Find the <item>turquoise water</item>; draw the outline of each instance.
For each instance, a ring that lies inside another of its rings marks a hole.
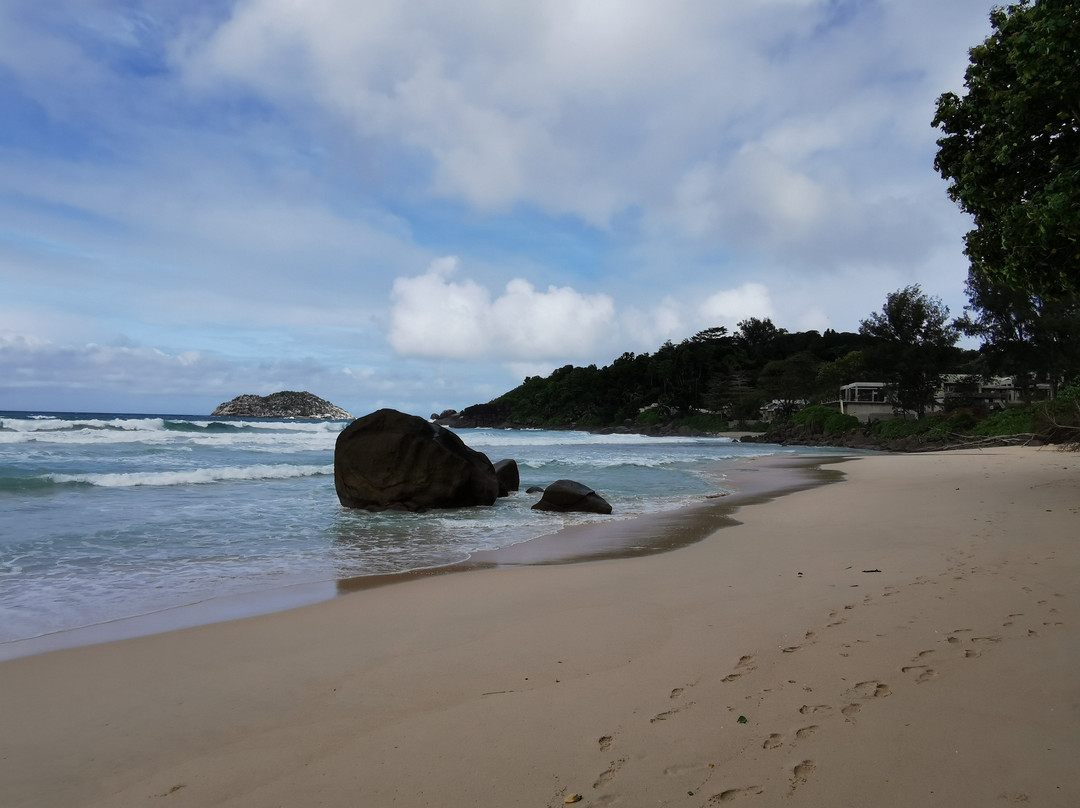
[[[513,457],[519,464],[523,489],[491,507],[414,514],[357,512],[339,506],[333,484],[333,443],[346,422],[229,419],[171,415],[0,413],[0,643],[231,596],[314,582],[443,565],[468,558],[469,552],[517,543],[579,522],[622,518],[679,507],[725,490],[724,466],[756,455],[806,453],[795,449],[714,438],[656,438],[561,431],[459,430],[464,442],[495,460]],[[594,488],[614,506],[613,516],[551,514],[530,510],[539,496],[523,493],[529,485],[545,485],[559,478],[575,479]]]

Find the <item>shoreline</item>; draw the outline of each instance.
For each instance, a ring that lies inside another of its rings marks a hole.
[[[748,806],[981,806],[1020,802],[1065,808],[1078,795],[1080,604],[1074,585],[1080,574],[1080,455],[1045,449],[999,449],[941,454],[864,456],[844,464],[845,480],[743,507],[738,525],[672,552],[578,564],[511,566],[413,580],[271,615],[0,662],[0,803],[12,806],[145,806],[163,799],[183,808],[280,805],[538,805],[556,808],[581,795],[581,805],[714,805],[735,800]]]
[[[843,472],[821,469],[822,466],[841,464],[860,455],[768,455],[750,458],[740,464],[725,469],[724,480],[734,485],[732,493],[707,498],[693,505],[633,517],[572,526],[505,547],[476,551],[462,562],[403,572],[341,579],[337,581],[338,591],[343,594],[395,583],[452,573],[540,565],[560,565],[645,556],[674,551],[707,538],[723,528],[741,524],[733,515],[747,505],[765,503],[789,494],[841,481]]]
[[[566,564],[667,552],[705,538],[714,531],[738,522],[731,517],[741,506],[770,499],[837,479],[814,471],[821,465],[842,463],[848,456],[788,455],[754,457],[726,470],[724,478],[736,477],[731,494],[694,505],[648,515],[573,526],[501,548],[477,551],[463,561],[405,571],[308,582],[229,595],[0,643],[0,662],[52,651],[106,643],[280,612],[327,601],[356,591],[454,573],[535,564]]]

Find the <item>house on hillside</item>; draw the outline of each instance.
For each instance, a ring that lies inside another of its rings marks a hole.
[[[962,405],[973,406],[990,411],[1000,410],[1023,401],[1024,392],[1011,377],[983,377],[959,374],[947,374],[942,376],[931,412],[944,410],[949,405]],[[915,414],[911,412],[897,413],[887,395],[886,382],[856,382],[841,386],[837,400],[823,403],[839,408],[842,413],[855,416],[863,423],[886,418],[899,417],[915,418]],[[1049,397],[1049,384],[1034,385],[1037,397]]]
[[[760,409],[759,417],[762,422],[768,423],[772,423],[782,416],[786,417],[808,405],[810,402],[804,399],[790,400],[783,400],[776,399],[763,405]]]
[[[854,382],[840,387],[839,396],[836,401],[826,403],[832,406],[838,406],[841,413],[857,417],[862,423],[894,416],[893,406],[886,398],[885,382]]]
[[[992,411],[1023,402],[1025,391],[1016,384],[1014,377],[993,377],[983,378],[978,376],[958,374],[947,374],[942,376],[941,385],[936,395],[939,406],[944,407],[949,403],[963,402]],[[1034,393],[1037,399],[1049,398],[1050,390],[1049,384],[1038,384],[1028,388],[1028,395]]]

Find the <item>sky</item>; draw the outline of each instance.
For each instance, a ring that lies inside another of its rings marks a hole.
[[[961,315],[967,269],[961,237],[971,226],[932,167],[938,133],[931,124],[938,95],[962,90],[969,49],[989,35],[989,0],[307,0],[5,0],[0,5],[0,410],[204,413],[240,394],[305,389],[359,415],[385,406],[424,416],[485,401],[563,365],[606,365],[625,352],[648,353],[708,328],[766,316],[786,330],[853,331],[896,290],[914,283]]]

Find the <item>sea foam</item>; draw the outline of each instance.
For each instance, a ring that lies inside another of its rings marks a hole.
[[[180,471],[47,475],[54,483],[79,483],[105,487],[161,486],[215,483],[231,481],[285,479],[333,474],[333,465],[316,466],[306,465],[276,464],[241,467],[206,468]]]

